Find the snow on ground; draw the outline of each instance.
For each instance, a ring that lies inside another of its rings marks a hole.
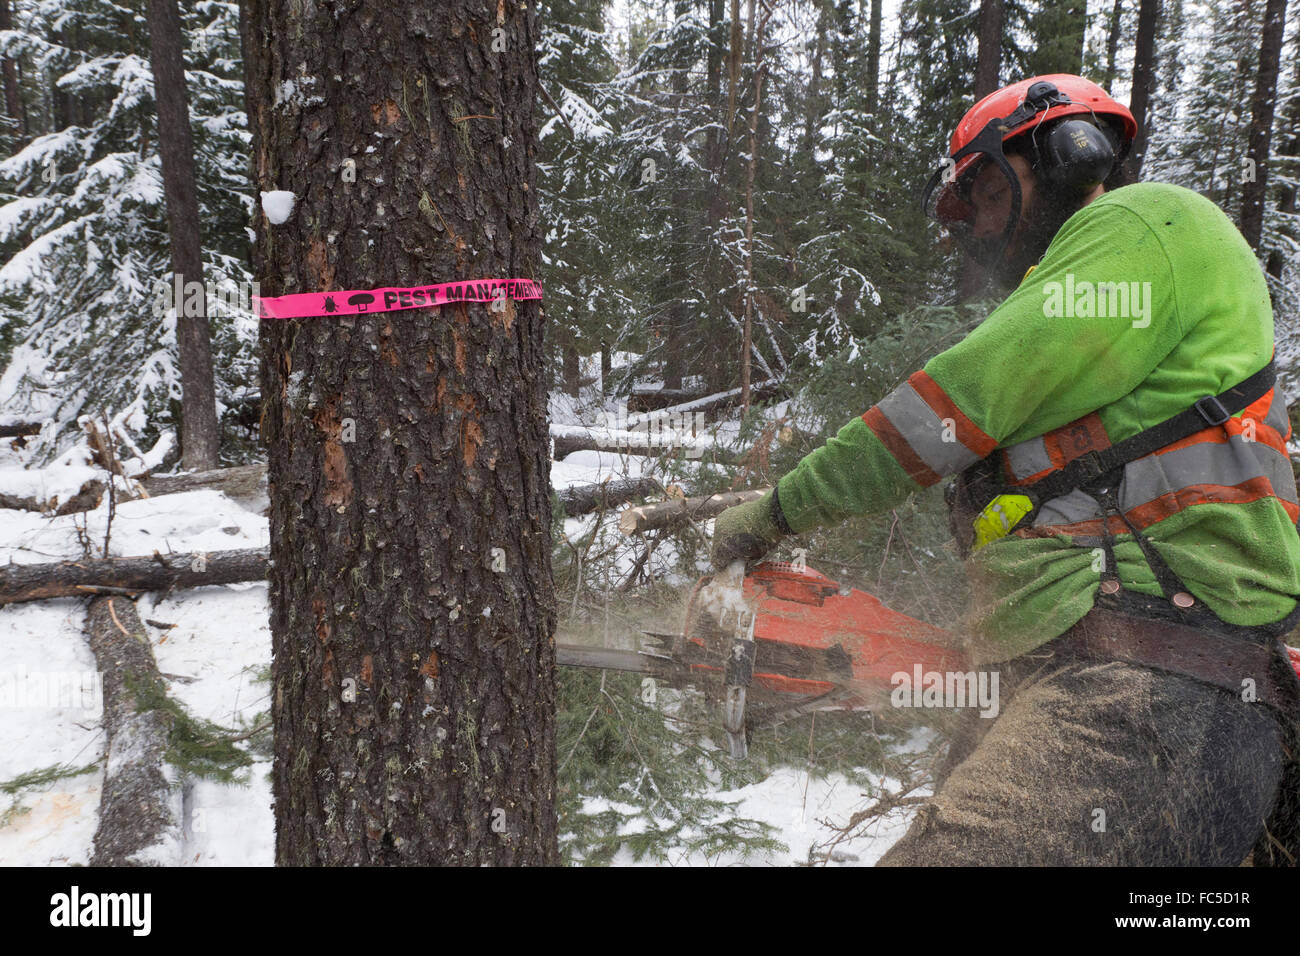
[[[85,614],[84,602],[74,599],[61,599],[6,607],[0,613],[0,775],[0,782],[59,764],[75,767],[90,766],[103,755],[105,739],[99,727],[103,693],[96,693],[96,664],[82,631]],[[0,793],[0,865],[52,865],[87,864],[98,811],[103,774],[97,769],[92,773],[66,778],[13,794]]]
[[[67,865],[89,863],[103,777],[104,735],[100,727],[102,689],[83,630],[85,606],[81,600],[61,599],[0,607],[0,785],[37,770],[90,768],[89,772],[0,794],[0,865]],[[270,641],[266,584],[248,583],[144,596],[136,606],[149,631],[160,672],[168,679],[168,692],[198,716],[228,727],[248,728],[269,712]],[[92,512],[62,517],[0,509],[0,562],[33,563],[80,557],[86,540],[99,556],[108,530],[108,552],[114,556],[252,548],[268,545],[268,528],[259,503],[238,502],[217,491],[203,490],[118,503],[110,528],[107,504]],[[182,829],[179,851],[183,865],[272,865],[274,845],[269,760],[248,767],[239,786],[197,779],[180,786]],[[819,819],[843,820],[864,802],[858,787],[838,776],[810,781],[806,772],[784,767],[757,784],[718,797],[740,802],[736,812],[772,823],[791,852],[748,859],[703,859],[684,853],[676,865],[785,865],[806,860],[809,844],[826,836]],[[41,499],[73,493],[95,472],[84,457],[72,452],[43,469],[28,469],[20,453],[0,447],[0,492]],[[552,465],[552,483],[556,488],[646,474],[650,458],[584,450]],[[584,401],[552,395],[552,415],[562,424],[594,423],[603,407],[596,389],[587,388]],[[878,834],[842,848],[864,864],[873,862],[906,827],[906,816],[882,823]],[[566,530],[574,540],[591,530],[593,517],[566,521]],[[631,854],[622,854],[614,862],[632,864]]]

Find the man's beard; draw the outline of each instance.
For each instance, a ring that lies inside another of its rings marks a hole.
[[[1083,196],[1063,194],[1039,181],[1022,219],[1027,224],[1012,238],[1010,250],[1003,255],[1000,263],[994,267],[994,279],[1005,288],[1011,291],[1018,286],[1029,269],[1040,261],[1050,244],[1066,221],[1083,206]]]
[[[1005,246],[1001,237],[979,239],[972,237],[966,238],[966,251],[976,268],[1004,291],[1010,292],[1020,284],[1029,268],[1037,264],[1062,226],[1083,204],[1083,196],[1064,195],[1039,181],[1020,220],[1025,224]]]

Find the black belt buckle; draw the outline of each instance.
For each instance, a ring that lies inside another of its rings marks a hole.
[[[1232,417],[1230,413],[1216,395],[1210,395],[1197,400],[1194,404],[1195,409],[1210,426],[1222,425]],[[1211,417],[1211,413],[1206,408],[1211,406],[1218,417]],[[1213,403],[1208,407],[1207,403]]]

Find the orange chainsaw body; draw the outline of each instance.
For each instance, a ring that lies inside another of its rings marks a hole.
[[[867,592],[843,586],[813,568],[778,562],[764,562],[745,575],[742,587],[743,602],[753,611],[752,636],[757,646],[751,689],[755,703],[781,706],[824,698],[827,706],[848,709],[878,707],[896,682],[890,679],[901,672],[913,678],[918,665],[922,673],[966,672],[970,667],[949,632],[888,608]],[[742,622],[719,620],[700,595],[715,578],[706,575],[696,584],[689,601],[677,657],[688,664],[691,674],[706,683],[722,681],[723,662]],[[1291,664],[1300,676],[1300,649],[1288,648]]]
[[[845,690],[833,705],[844,708],[867,707],[892,687],[891,677],[901,671],[911,678],[917,664],[923,672],[967,670],[962,654],[949,646],[953,639],[948,632],[893,610],[868,593],[843,586],[811,567],[766,561],[747,573],[743,582],[743,600],[753,612],[753,638],[758,646],[751,691],[774,702],[822,696]],[[688,604],[683,640],[703,652],[684,655],[687,659],[721,660],[735,632],[735,622],[720,621],[703,606],[700,593],[713,579],[707,576],[698,581]],[[721,670],[715,663],[692,663],[692,671],[702,677]]]

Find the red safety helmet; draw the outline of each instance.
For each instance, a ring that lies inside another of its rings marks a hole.
[[[1095,176],[1099,154],[1104,168],[1122,159],[1137,133],[1137,125],[1128,109],[1110,97],[1102,87],[1078,75],[1051,74],[1018,81],[983,98],[963,116],[951,137],[949,157],[936,169],[925,190],[922,204],[927,214],[951,227],[971,221],[975,210],[965,198],[970,184],[987,161],[997,165],[1012,185],[1012,201],[1008,222],[1003,232],[1000,253],[1004,252],[1019,220],[1021,204],[1019,180],[1005,157],[1002,144],[1046,124],[1056,127],[1055,121],[1072,116],[1092,118],[1094,129],[1110,130],[1113,141],[1094,135],[1061,137],[1064,149],[1043,149],[1039,173],[1053,179],[1053,173],[1071,169],[1071,152],[1080,141],[1089,150],[1085,164]]]

